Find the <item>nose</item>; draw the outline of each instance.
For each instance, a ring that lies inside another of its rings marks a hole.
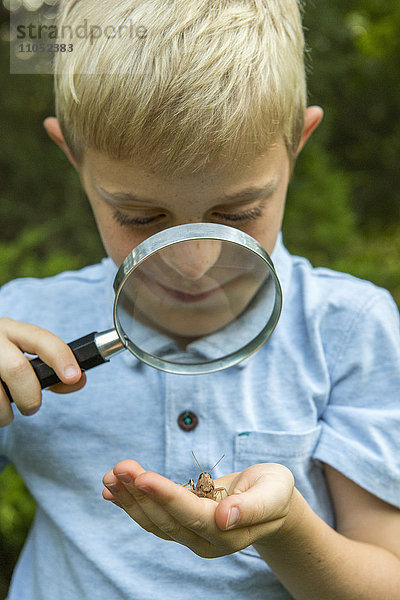
[[[190,240],[176,243],[164,249],[160,252],[163,261],[171,268],[186,279],[193,281],[200,279],[218,260],[221,250],[221,241],[202,239],[200,240]]]

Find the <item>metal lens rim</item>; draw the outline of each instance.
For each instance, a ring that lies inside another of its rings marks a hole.
[[[280,316],[282,305],[282,290],[270,256],[256,240],[247,234],[235,228],[220,224],[208,223],[196,223],[180,225],[163,230],[146,239],[134,249],[124,260],[118,270],[113,283],[115,295],[113,311],[114,326],[124,346],[138,359],[150,366],[169,373],[195,375],[216,372],[234,366],[252,354],[266,342],[275,328]],[[227,241],[250,250],[265,262],[272,276],[275,286],[275,301],[272,313],[265,326],[256,337],[239,349],[219,359],[215,359],[201,363],[179,363],[162,359],[143,350],[126,336],[117,316],[118,301],[126,281],[141,263],[155,253],[177,242],[211,239],[221,241]]]

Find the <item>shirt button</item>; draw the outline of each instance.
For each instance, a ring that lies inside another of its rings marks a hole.
[[[192,431],[197,427],[198,423],[198,418],[196,414],[192,411],[186,410],[181,413],[178,417],[177,421],[180,428],[185,431]]]

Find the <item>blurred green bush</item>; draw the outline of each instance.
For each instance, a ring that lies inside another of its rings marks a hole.
[[[7,593],[9,578],[20,551],[23,542],[27,534],[28,528],[33,518],[35,509],[35,504],[25,487],[21,479],[11,464],[0,474],[0,598],[4,599]]]

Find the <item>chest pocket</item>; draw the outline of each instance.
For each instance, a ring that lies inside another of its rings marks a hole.
[[[284,465],[290,468],[309,459],[312,455],[320,436],[321,430],[321,426],[319,425],[305,432],[257,431],[246,431],[237,434],[235,442],[235,469],[240,471],[247,467],[257,463],[270,462],[276,462]]]
[[[235,441],[235,447],[234,470],[240,472],[252,465],[263,463],[276,463],[284,465],[291,470],[295,480],[295,486],[305,498],[313,510],[327,522],[332,525],[332,507],[323,471],[322,465],[313,458],[314,451],[318,443],[321,431],[321,424],[311,429],[303,432],[259,431],[248,431],[237,433]],[[251,546],[241,552],[255,556],[260,556]]]

